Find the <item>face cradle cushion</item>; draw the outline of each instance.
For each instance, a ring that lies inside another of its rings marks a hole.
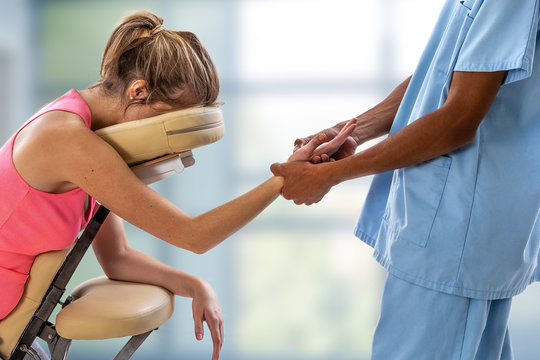
[[[194,164],[195,161],[190,150],[195,148],[216,142],[224,136],[224,125],[222,112],[218,105],[203,107],[196,107],[170,112],[153,117],[119,124],[97,130],[96,134],[111,145],[122,157],[140,179],[147,184],[152,183],[181,172],[185,168]]]
[[[201,146],[216,142],[224,136],[224,124],[221,110],[218,105],[202,107],[197,107],[174,111],[153,117],[119,124],[97,130],[96,134],[111,145],[130,166],[166,155],[185,152]]]

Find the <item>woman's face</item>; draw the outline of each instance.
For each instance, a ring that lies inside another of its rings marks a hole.
[[[124,113],[123,119],[120,121],[121,123],[131,121],[147,118],[159,115],[168,112],[175,110],[174,106],[161,102],[155,102],[157,103],[147,104],[142,105],[140,104],[135,104],[128,107]]]
[[[201,100],[195,96],[196,95],[185,86],[174,95],[177,97],[177,103],[183,105],[174,106],[161,101],[156,101],[149,104],[144,104],[136,103],[129,106],[127,108],[124,112],[123,116],[119,123],[142,119],[162,114],[168,112],[182,109],[197,105]],[[149,95],[147,88],[147,81],[140,79],[138,79],[129,87],[125,95],[126,99],[135,99],[139,100],[144,99],[148,99]]]

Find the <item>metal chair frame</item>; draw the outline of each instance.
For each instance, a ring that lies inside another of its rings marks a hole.
[[[8,360],[22,360],[27,354],[36,360],[40,358],[31,347],[37,336],[47,342],[51,355],[51,360],[66,360],[72,340],[61,337],[57,332],[54,324],[48,320],[58,303],[63,307],[68,306],[72,300],[70,295],[62,303],[61,299],[65,292],[66,286],[108,215],[110,211],[101,204],[96,213],[91,219],[83,232],[78,239],[55,276],[40,305],[30,320]],[[128,360],[153,330],[145,333],[132,336],[113,360]]]

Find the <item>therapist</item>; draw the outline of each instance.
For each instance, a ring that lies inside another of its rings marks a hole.
[[[414,75],[402,83],[381,103],[358,117],[355,131],[344,145],[337,149],[323,147],[311,162],[292,162],[272,165],[273,174],[285,177],[283,196],[298,203],[310,204],[317,202],[335,185],[347,180],[376,173],[355,231],[358,237],[374,248],[374,258],[389,271],[381,302],[381,315],[374,335],[372,359],[513,359],[507,324],[512,297],[540,278],[540,270],[537,266],[540,244],[540,58],[538,29],[539,0],[447,0]],[[390,135],[375,146],[355,154],[357,145],[385,134]],[[342,123],[324,131],[330,138],[339,132]],[[311,137],[296,141],[297,148],[303,146]]]

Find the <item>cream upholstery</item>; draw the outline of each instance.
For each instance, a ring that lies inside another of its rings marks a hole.
[[[170,112],[150,118],[123,123],[97,130],[96,134],[113,146],[129,165],[153,159],[168,154],[185,152],[201,146],[216,142],[224,136],[224,125],[221,109],[217,106],[212,106],[191,108]]]
[[[60,311],[56,318],[56,328],[60,336],[68,339],[87,340],[104,339],[118,337],[130,336],[143,333],[157,328],[170,318],[174,310],[174,301],[173,294],[158,286],[136,283],[111,280],[105,277],[101,277],[86,281],[77,287],[72,293],[74,301]]]
[[[191,151],[187,151],[185,152],[166,155],[153,160],[136,165],[130,167],[138,178],[142,180],[146,184],[150,184],[181,172],[187,167],[192,166],[195,162]]]
[[[11,354],[26,326],[39,306],[54,277],[71,249],[71,248],[58,251],[54,251],[41,254],[35,259],[28,278],[21,300],[10,314],[0,322],[0,357],[7,359]]]

